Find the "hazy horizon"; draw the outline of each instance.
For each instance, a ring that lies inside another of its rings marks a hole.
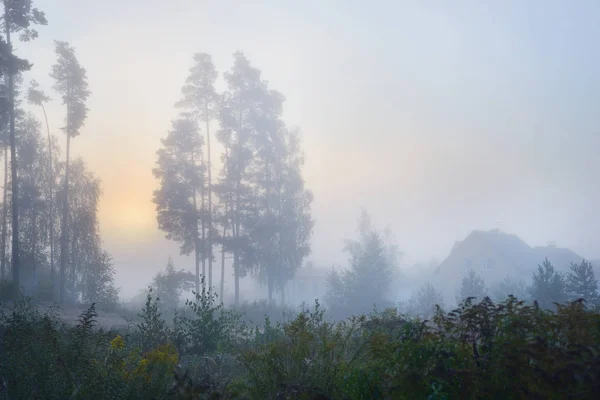
[[[372,215],[375,226],[390,226],[401,249],[412,262],[444,259],[454,243],[474,229],[499,229],[519,236],[533,247],[553,241],[590,259],[600,259],[600,217],[593,207],[600,202],[600,170],[596,158],[600,144],[600,50],[593,39],[600,36],[600,2],[510,1],[494,4],[471,1],[456,2],[452,7],[443,2],[385,1],[370,3],[355,1],[262,2],[253,4],[231,1],[161,1],[97,2],[37,0],[34,5],[46,13],[49,25],[39,28],[39,39],[16,45],[16,53],[35,64],[24,80],[25,88],[33,78],[55,99],[48,108],[51,128],[64,146],[64,135],[59,131],[64,115],[48,75],[55,58],[53,40],[65,40],[75,47],[79,61],[87,70],[90,88],[89,115],[81,135],[72,141],[73,156],[82,156],[91,170],[101,179],[104,191],[99,210],[101,235],[116,264],[117,282],[125,299],[149,282],[171,255],[177,267],[193,269],[193,257],[179,257],[178,245],[167,240],[157,226],[152,193],[158,184],[152,175],[159,146],[177,112],[174,107],[196,51],[211,54],[220,76],[232,66],[234,51],[242,50],[268,83],[285,96],[284,117],[288,125],[301,128],[306,162],[304,173],[307,187],[314,193],[313,216],[316,222],[310,259],[316,266],[344,265],[343,240],[355,236],[356,221],[362,207]]]

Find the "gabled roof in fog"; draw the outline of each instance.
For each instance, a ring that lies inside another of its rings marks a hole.
[[[561,270],[570,268],[571,263],[577,263],[581,262],[583,258],[572,250],[565,248],[559,248],[555,246],[551,245],[544,247],[534,247],[533,250],[536,254],[540,260],[542,260],[547,257],[557,269]]]
[[[461,273],[467,259],[471,258],[478,259],[484,255],[492,259],[496,262],[524,272],[534,270],[546,257],[559,270],[567,270],[571,262],[578,263],[584,258],[569,249],[559,248],[555,246],[539,247],[531,247],[516,235],[502,232],[498,230],[485,231],[474,230],[462,241],[455,243],[449,255],[436,269],[436,274],[445,271],[451,271],[461,268]]]

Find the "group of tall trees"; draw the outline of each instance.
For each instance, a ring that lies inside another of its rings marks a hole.
[[[86,167],[83,159],[70,160],[71,139],[78,136],[87,116],[86,100],[90,94],[85,69],[79,64],[73,48],[67,42],[55,41],[56,62],[49,73],[54,82],[54,88],[65,109],[64,125],[61,129],[65,134],[66,154],[62,161],[58,137],[52,134],[45,105],[51,100],[33,79],[26,92],[23,88],[24,75],[32,69],[28,61],[20,59],[13,54],[12,34],[18,34],[21,41],[35,39],[38,35],[32,26],[47,23],[44,13],[33,7],[31,0],[3,0],[3,34],[0,39],[0,142],[4,149],[4,182],[2,200],[0,250],[0,281],[7,281],[9,265],[12,272],[12,289],[26,289],[33,294],[59,300],[114,303],[118,297],[114,283],[114,270],[111,256],[102,249],[97,216],[97,209],[101,191],[100,181]],[[32,107],[40,107],[44,116],[45,134],[41,123],[25,107],[26,101]]]
[[[313,222],[310,211],[312,195],[305,187],[301,171],[304,161],[298,132],[287,127],[282,118],[284,96],[268,87],[268,82],[261,78],[261,71],[251,65],[243,53],[236,52],[231,70],[223,74],[227,89],[219,94],[214,86],[219,76],[209,54],[194,54],[194,63],[182,89],[182,98],[176,105],[180,112],[157,153],[157,165],[153,172],[160,184],[154,195],[159,226],[166,233],[166,237],[179,243],[181,254],[194,254],[196,292],[200,289],[201,276],[206,277],[206,284],[212,288],[214,283],[215,246],[220,247],[220,294],[222,299],[224,291],[226,258],[233,258],[234,302],[239,303],[240,279],[249,273],[267,286],[270,301],[277,290],[283,303],[286,282],[291,279],[310,251],[309,240],[312,234]],[[220,161],[216,167],[212,158],[214,138],[221,148]],[[217,168],[221,168],[217,178],[212,175]]]

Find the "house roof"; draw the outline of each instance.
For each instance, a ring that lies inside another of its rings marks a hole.
[[[472,255],[475,258],[484,254],[498,262],[523,272],[535,269],[546,257],[559,270],[567,269],[572,262],[579,262],[584,258],[569,249],[561,248],[552,245],[545,247],[531,247],[516,235],[502,232],[498,230],[484,231],[474,230],[462,241],[456,243],[447,258],[436,268],[436,273],[454,270],[458,267],[463,268],[466,259]]]

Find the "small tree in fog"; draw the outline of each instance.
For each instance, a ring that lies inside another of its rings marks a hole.
[[[538,269],[534,274],[530,291],[532,300],[537,301],[540,307],[546,309],[553,309],[554,307],[553,303],[562,303],[567,300],[565,279],[559,272],[555,271],[554,267],[546,257],[542,265],[538,265]]]
[[[153,279],[152,287],[157,295],[160,299],[160,303],[163,305],[165,310],[173,310],[178,307],[181,295],[183,292],[191,290],[194,286],[195,276],[189,272],[182,269],[177,271],[174,266],[173,260],[169,258],[167,265],[164,270],[157,273]]]
[[[337,315],[344,316],[360,313],[368,313],[376,306],[381,309],[391,305],[388,296],[393,272],[396,267],[392,253],[379,232],[372,227],[370,219],[367,213],[363,211],[359,223],[359,239],[355,241],[347,241],[345,249],[350,255],[350,264],[348,269],[332,272],[328,278],[328,291],[326,295],[326,301],[330,309]]]
[[[470,297],[474,297],[476,301],[481,301],[487,294],[487,292],[484,281],[473,269],[469,269],[464,277],[462,278],[459,297],[457,300],[459,303]]]
[[[82,297],[83,302],[88,304],[95,303],[108,307],[115,306],[118,302],[118,290],[115,285],[114,280],[115,270],[112,258],[108,252],[102,250],[86,267],[83,275],[81,287]]]
[[[507,275],[502,281],[495,282],[492,286],[492,299],[497,302],[501,302],[506,300],[510,294],[515,297],[520,300],[525,300],[527,297],[527,290],[525,282],[522,280],[518,280],[514,279]]]
[[[592,265],[584,259],[580,264],[571,263],[570,270],[566,277],[566,288],[569,299],[573,301],[582,298],[590,305],[594,305],[598,304],[600,299],[598,293],[598,283]]]
[[[407,311],[409,315],[416,316],[423,318],[430,318],[436,313],[436,305],[442,308],[444,307],[443,295],[438,291],[435,288],[431,283],[428,283],[423,286],[410,298]]]

